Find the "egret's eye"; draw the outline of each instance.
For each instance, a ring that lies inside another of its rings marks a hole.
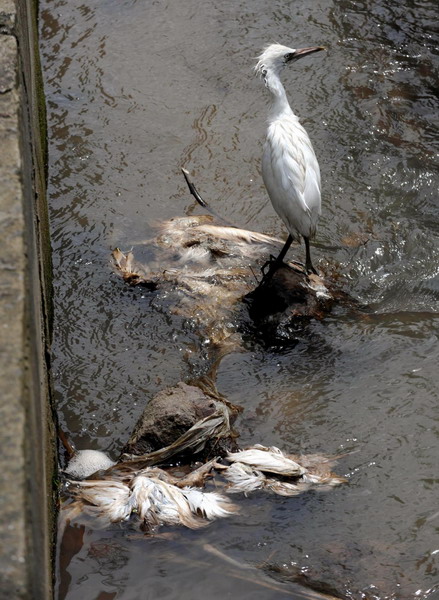
[[[287,62],[291,60],[293,58],[294,54],[292,53],[287,53],[284,57],[285,61]]]

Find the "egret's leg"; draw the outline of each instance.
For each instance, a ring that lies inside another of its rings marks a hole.
[[[292,235],[288,235],[288,237],[284,245],[275,262],[278,264],[282,263],[292,243],[293,239]]]
[[[264,273],[264,270],[268,263],[270,267],[268,271],[264,276],[263,281],[267,281],[270,280],[274,273],[278,268],[283,261],[290,247],[293,240],[293,236],[289,235],[282,249],[277,258],[266,263],[262,269]]]
[[[308,274],[311,273],[318,275],[318,273],[315,269],[312,264],[310,252],[310,249],[309,238],[304,236],[305,245],[306,249],[306,270]]]

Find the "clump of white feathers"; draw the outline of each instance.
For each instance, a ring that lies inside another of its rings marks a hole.
[[[222,474],[231,484],[227,491],[231,493],[242,493],[247,494],[256,490],[267,490],[283,496],[294,496],[313,488],[321,490],[328,490],[347,481],[343,478],[334,474],[330,470],[337,460],[333,457],[328,457],[321,455],[296,456],[284,453],[277,447],[266,447],[258,444],[247,449],[234,453],[229,453],[226,458],[232,465],[225,469]]]
[[[236,512],[238,508],[226,497],[216,492],[207,492],[191,487],[179,487],[173,483],[175,479],[169,477],[162,469],[151,467],[127,475],[119,476],[115,470],[102,479],[69,482],[69,489],[75,499],[72,503],[64,505],[66,519],[72,519],[81,515],[92,517],[94,524],[103,527],[110,524],[128,520],[133,514],[138,516],[141,522],[149,528],[155,528],[161,525],[182,525],[192,529],[203,527],[215,519],[229,516]]]
[[[77,454],[66,470],[71,476],[89,476],[96,465],[103,469],[108,463],[110,468],[103,472],[101,478],[68,482],[68,488],[74,499],[71,503],[64,505],[64,517],[69,520],[82,516],[91,517],[95,526],[105,527],[112,523],[127,521],[133,514],[151,531],[162,525],[181,525],[193,529],[202,527],[217,519],[227,517],[239,511],[224,493],[209,492],[189,486],[158,467],[148,467],[140,470],[131,469],[121,463],[115,466],[105,454],[83,451]],[[242,493],[246,495],[257,490],[265,490],[283,496],[295,496],[310,489],[327,490],[346,482],[344,478],[334,474],[330,470],[337,458],[318,455],[297,456],[284,453],[277,447],[266,447],[258,444],[243,450],[228,454],[226,458],[230,465],[212,464],[228,482],[225,492],[231,494]],[[198,470],[201,478],[189,480],[202,482],[211,468],[208,464]]]

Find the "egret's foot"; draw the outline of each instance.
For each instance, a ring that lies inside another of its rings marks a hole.
[[[263,277],[259,285],[263,285],[268,283],[270,281],[277,270],[282,267],[282,265],[293,270],[302,275],[307,274],[311,272],[318,275],[317,271],[311,266],[309,270],[303,263],[286,263],[282,260],[279,260],[279,257],[276,258],[271,255],[269,260],[261,267],[261,271],[263,275]]]
[[[270,259],[265,263],[261,269],[263,276],[260,282],[258,287],[263,287],[269,284],[277,270],[284,264],[282,260],[279,260],[279,257],[270,256]]]
[[[275,267],[275,264],[277,260],[273,255],[270,255],[269,259],[267,260],[261,268],[261,271],[264,277],[270,273],[271,269]],[[269,268],[268,270],[267,272],[267,268]]]

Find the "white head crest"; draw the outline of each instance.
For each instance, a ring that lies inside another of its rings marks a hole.
[[[256,73],[264,77],[269,71],[278,75],[279,75],[286,64],[307,55],[325,49],[319,46],[295,49],[278,44],[271,44],[265,48],[259,57],[255,69]]]

